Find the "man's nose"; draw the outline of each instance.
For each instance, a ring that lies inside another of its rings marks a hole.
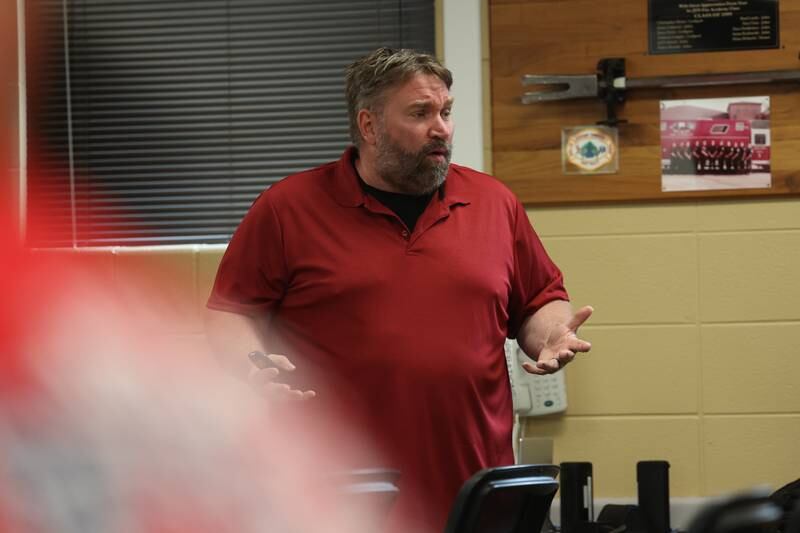
[[[438,114],[433,120],[433,122],[429,130],[429,136],[433,138],[440,138],[448,141],[452,133],[452,124],[450,120],[445,118]]]

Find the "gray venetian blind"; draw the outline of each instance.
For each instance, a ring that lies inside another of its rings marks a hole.
[[[28,26],[29,219],[28,242],[34,246],[90,246],[226,242],[254,199],[263,189],[291,173],[338,158],[349,141],[343,90],[343,66],[377,46],[408,47],[431,51],[434,46],[434,1],[417,0],[284,1],[256,0],[28,0],[26,9]]]

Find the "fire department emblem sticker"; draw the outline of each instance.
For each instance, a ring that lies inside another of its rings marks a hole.
[[[595,174],[616,173],[618,169],[618,138],[617,129],[603,126],[581,126],[562,129],[562,169],[565,174]]]

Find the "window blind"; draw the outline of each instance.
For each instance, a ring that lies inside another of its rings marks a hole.
[[[406,47],[434,51],[434,0],[271,1],[267,0],[32,0],[27,3],[29,75],[28,84],[28,244],[40,247],[207,243],[226,243],[258,193],[287,175],[337,158],[349,142],[343,80],[344,66],[378,46]]]

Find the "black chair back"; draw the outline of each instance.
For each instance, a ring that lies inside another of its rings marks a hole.
[[[551,502],[559,486],[556,480],[559,470],[557,465],[513,465],[482,470],[465,482],[458,494],[450,513],[444,533],[535,533],[541,531],[543,524],[548,516]]]

